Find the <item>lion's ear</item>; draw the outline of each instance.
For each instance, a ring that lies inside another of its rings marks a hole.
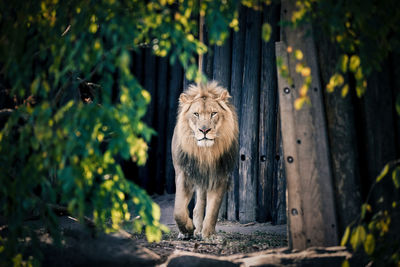
[[[179,103],[182,104],[187,104],[191,103],[191,101],[188,95],[184,93],[181,93],[179,99]]]
[[[226,90],[224,90],[217,99],[217,101],[222,101],[227,102],[230,97],[231,99],[231,97],[228,91]]]
[[[217,99],[216,99],[219,105],[225,110],[229,110],[229,107],[227,105],[229,98],[231,97],[227,90],[224,90]]]

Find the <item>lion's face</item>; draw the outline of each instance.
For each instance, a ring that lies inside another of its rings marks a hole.
[[[238,129],[236,112],[229,101],[230,96],[228,91],[214,82],[204,84],[192,85],[179,96],[179,108],[177,122],[174,134],[174,140],[179,144],[179,148],[204,163],[210,164],[214,164],[214,160],[230,149],[232,145],[237,144]]]
[[[216,101],[209,98],[200,98],[193,102],[188,111],[187,114],[188,123],[193,133],[193,138],[195,138],[198,146],[201,147],[210,147],[214,145],[215,141],[218,137],[218,131],[221,125],[223,111]]]

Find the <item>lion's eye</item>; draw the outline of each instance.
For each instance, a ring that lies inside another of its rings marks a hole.
[[[199,113],[195,112],[193,114],[197,117],[199,117]]]
[[[213,117],[218,113],[216,112],[212,112],[211,115],[211,117]]]

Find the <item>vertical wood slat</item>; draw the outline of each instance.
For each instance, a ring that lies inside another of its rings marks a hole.
[[[229,90],[230,86],[230,78],[231,73],[230,69],[231,63],[231,44],[230,40],[226,40],[223,46],[214,46],[214,51],[213,74],[212,78],[217,81],[220,85]],[[224,220],[227,216],[227,194],[224,195],[219,213],[219,218]]]
[[[359,157],[357,147],[357,139],[355,114],[353,105],[355,96],[351,93],[346,97],[341,97],[341,90],[336,90],[330,93],[323,89],[325,107],[327,120],[328,134],[330,146],[330,152],[332,164],[332,172],[335,188],[336,205],[337,209],[338,230],[340,237],[344,232],[346,227],[358,217],[361,205],[361,198],[359,184],[360,177],[359,170]],[[336,61],[331,58],[339,58],[340,52],[331,41],[329,37],[320,35],[318,39],[317,47],[319,64],[321,73],[321,81],[323,85],[328,84],[330,77],[336,72]]]
[[[273,26],[273,31],[270,40],[267,42],[262,41],[261,54],[261,81],[260,92],[259,142],[259,156],[257,160],[259,166],[258,171],[257,218],[258,221],[264,221],[271,220],[272,214],[272,203],[273,187],[272,189],[275,165],[276,120],[276,106],[277,94],[276,90],[277,84],[277,80],[275,62],[275,42],[279,37],[277,30],[277,25],[279,18],[279,5],[272,5],[264,9],[263,16],[263,23],[268,23]]]
[[[175,125],[178,105],[178,98],[182,90],[183,72],[180,63],[176,62],[170,69],[169,76],[169,93],[167,101],[168,101],[167,118],[166,148],[166,166],[165,164],[166,172],[166,192],[170,194],[175,193],[175,173],[172,162],[171,147],[172,138]]]
[[[297,27],[295,31],[287,26],[283,32],[283,40],[295,48],[302,50],[306,64],[310,67],[312,78],[311,89],[308,94],[313,105],[305,105],[299,110],[294,109],[294,100],[300,96],[298,90],[303,84],[303,79],[301,75],[295,72],[297,62],[294,57],[288,57],[285,44],[281,42],[276,45],[277,54],[282,58],[289,70],[289,76],[293,79],[294,85],[292,89],[283,77],[278,76],[280,112],[282,124],[282,137],[288,188],[289,232],[289,243],[292,248],[299,249],[304,249],[311,246],[328,246],[337,245],[337,230],[331,172],[330,167],[327,134],[319,75],[314,42],[311,36],[305,37],[305,33],[310,33],[311,27]],[[294,3],[284,0],[282,6],[284,16],[290,16],[295,8]],[[290,17],[283,17],[284,20]]]
[[[157,134],[158,135],[152,138],[156,138],[156,182],[154,186],[154,191],[158,194],[163,194],[164,190],[166,172],[165,168],[166,160],[166,139],[167,117],[166,108],[167,110],[168,82],[168,58],[158,58],[157,75],[157,90],[156,107],[157,114],[155,123]]]
[[[258,140],[259,91],[260,79],[260,48],[261,42],[260,38],[261,22],[261,13],[248,8],[246,19],[246,31],[244,55],[244,68],[242,86],[242,103],[241,120],[240,143],[239,186],[239,221],[244,223],[256,220],[257,194],[257,176]]]
[[[286,180],[284,164],[283,149],[281,134],[280,120],[278,117],[277,122],[277,126],[276,149],[276,155],[275,168],[273,178],[272,201],[272,209],[271,207],[272,215],[272,224],[277,225],[286,224],[287,220],[286,207]]]
[[[231,74],[230,93],[232,97],[233,104],[235,107],[238,115],[239,125],[240,127],[241,100],[243,68],[243,64],[244,56],[243,58],[245,35],[245,27],[240,27],[238,32],[233,32],[232,45],[232,61]],[[227,192],[227,220],[238,220],[239,196],[239,167],[237,166],[233,172],[232,177],[232,181],[231,190]],[[245,9],[242,6],[239,11],[239,25],[244,25],[246,17]]]
[[[147,112],[143,119],[144,122],[150,127],[154,125],[155,104],[156,92],[156,57],[152,54],[152,50],[147,47],[144,51],[145,62],[144,67],[144,78],[143,83],[144,87],[150,94],[152,98],[147,108]],[[155,140],[153,137],[149,144],[148,154],[148,158],[147,163],[143,166],[139,167],[139,178],[141,182],[142,187],[152,193],[153,188],[151,187],[154,183],[155,171],[154,167],[155,165],[155,154],[156,150],[154,148],[155,144]]]

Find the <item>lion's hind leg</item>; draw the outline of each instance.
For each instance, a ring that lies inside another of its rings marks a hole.
[[[196,202],[195,207],[193,211],[193,221],[195,228],[194,235],[201,238],[201,234],[203,226],[203,222],[205,210],[206,202],[206,190],[197,187],[196,192]]]
[[[185,188],[184,176],[182,172],[181,174],[176,177],[176,192],[174,210],[174,218],[176,222],[179,229],[179,233],[178,238],[183,239],[189,239],[193,234],[194,228],[193,223],[189,216],[188,205],[193,195],[193,188]]]

